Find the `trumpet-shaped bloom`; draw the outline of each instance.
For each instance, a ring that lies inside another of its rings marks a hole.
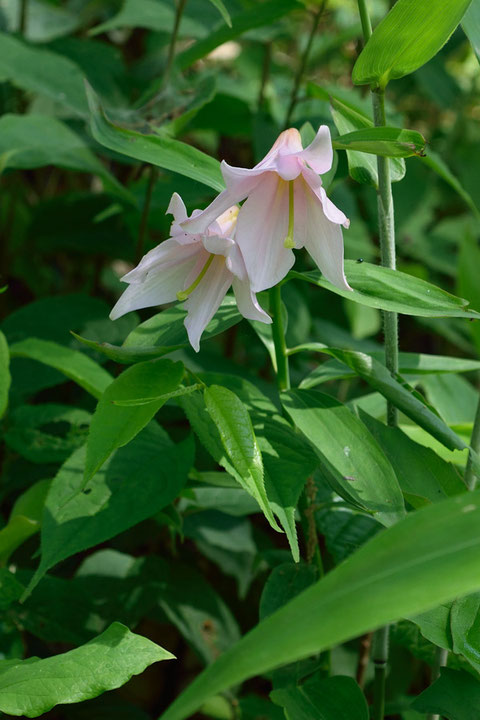
[[[241,251],[234,239],[238,212],[238,206],[229,207],[200,233],[192,234],[184,230],[180,224],[189,219],[184,204],[178,193],[173,193],[167,212],[175,216],[171,228],[171,237],[153,249],[144,256],[137,267],[121,278],[129,285],[109,314],[113,320],[133,310],[168,303],[177,299],[186,301],[184,306],[188,313],[185,322],[189,340],[194,349],[198,352],[201,335],[219,307],[228,289],[232,286],[240,313],[247,318],[268,323],[272,320],[260,306],[252,290]],[[195,210],[191,217],[197,217],[201,211]]]
[[[320,176],[330,170],[334,157],[328,126],[321,126],[314,140],[307,148],[303,149],[300,133],[294,128],[282,132],[267,155],[252,169],[233,167],[222,161],[221,168],[226,187],[205,210],[181,225],[190,232],[201,232],[228,206],[246,199],[240,210],[237,226],[236,240],[242,251],[253,290],[257,292],[273,286],[283,278],[295,262],[292,248],[306,248],[325,277],[338,287],[351,290],[344,273],[342,225],[348,229],[349,220],[327,197]]]

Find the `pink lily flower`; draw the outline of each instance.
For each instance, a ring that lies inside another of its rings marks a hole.
[[[327,280],[340,288],[351,290],[344,273],[344,252],[341,226],[348,228],[349,222],[344,213],[329,200],[323,187],[320,176],[330,170],[333,160],[333,152],[329,128],[323,124],[310,145],[303,150],[300,134],[294,127],[282,132],[267,155],[252,169],[233,167],[222,161],[221,168],[226,187],[205,210],[181,225],[189,232],[201,232],[226,208],[245,199],[238,217],[236,240],[242,251],[254,293],[276,285],[293,266],[295,258],[292,249],[305,247]]]
[[[172,302],[176,300],[185,301],[184,306],[188,313],[184,323],[192,346],[198,353],[201,335],[219,307],[228,290],[232,285],[239,311],[244,317],[270,324],[272,319],[260,306],[252,290],[241,251],[233,238],[236,230],[238,206],[229,207],[200,233],[192,234],[180,227],[188,218],[185,206],[180,196],[175,192],[166,211],[175,217],[171,227],[171,237],[147,253],[136,267],[121,279],[129,285],[110,313],[110,318],[114,320],[133,310]],[[197,217],[201,211],[195,210],[191,217]]]

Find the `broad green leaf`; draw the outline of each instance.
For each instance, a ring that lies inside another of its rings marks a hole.
[[[398,0],[388,14],[375,29],[360,55],[353,69],[352,78],[355,84],[377,83],[383,89],[391,79],[399,78],[413,72],[431,59],[447,41],[461,20],[472,0],[449,0],[447,6],[443,0],[430,0],[427,4],[416,0]]]
[[[461,477],[453,465],[443,460],[430,449],[422,446],[412,440],[398,428],[388,427],[360,410],[360,417],[382,448],[393,467],[403,493],[408,502],[416,508],[420,507],[428,502],[436,502],[440,500],[466,491],[466,487]]]
[[[321,651],[402,617],[418,614],[453,598],[480,588],[480,491],[439,502],[410,514],[393,526],[381,532],[318,582],[258,625],[198,677],[161,716],[161,720],[183,720],[195,712],[205,699],[254,676],[263,674],[271,669]]]
[[[81,342],[119,363],[129,364],[157,358],[189,345],[184,323],[186,312],[180,304],[167,309],[153,316],[141,324],[128,335],[122,346],[117,346],[107,343],[102,343],[84,338],[78,335],[73,335]],[[219,334],[241,321],[242,317],[238,311],[235,298],[231,296],[226,296],[215,316],[207,326],[202,336],[202,342]]]
[[[64,375],[75,382],[95,397],[99,398],[108,385],[112,382],[113,378],[107,371],[90,358],[79,352],[50,341],[33,338],[29,338],[16,343],[10,346],[10,358],[20,357],[32,359],[60,371]]]
[[[453,643],[453,651],[464,656],[479,673],[480,669],[480,633],[479,624],[480,602],[480,593],[474,593],[457,599],[452,603],[450,617],[450,626]]]
[[[405,353],[399,352],[399,373],[404,376],[411,376],[434,375],[448,373],[470,372],[480,370],[480,361],[467,358],[458,358],[447,356],[432,355],[415,353]],[[329,380],[346,379],[354,377],[355,373],[343,363],[337,360],[329,360],[316,368],[302,380],[299,387],[309,389]],[[366,353],[381,363],[384,359],[384,351],[375,351]]]
[[[418,712],[423,713],[438,714],[452,720],[480,720],[480,682],[469,673],[448,668],[441,668],[440,678],[437,680],[414,700],[411,707]]]
[[[411,419],[428,432],[450,450],[463,450],[466,446],[462,439],[427,405],[425,400],[399,376],[395,379],[383,364],[366,354],[357,352],[338,349],[323,349],[319,346],[319,351],[328,353],[345,363],[354,370],[356,374],[364,380],[375,390],[380,393]]]
[[[242,486],[256,499],[273,529],[282,532],[274,518],[265,489],[262,457],[247,409],[237,396],[227,388],[216,385],[212,385],[205,390],[204,396],[206,408],[217,428],[225,451],[230,462],[237,472],[237,476]]]
[[[206,38],[200,40],[179,54],[176,59],[176,65],[180,70],[184,70],[219,46],[237,37],[248,30],[271,24],[292,10],[302,8],[301,4],[295,0],[269,0],[232,16],[232,27],[226,27],[222,21]]]
[[[336,149],[352,150],[387,157],[406,158],[414,155],[423,156],[426,142],[422,135],[415,131],[389,127],[373,127],[357,130],[333,138],[332,145]]]
[[[452,641],[450,625],[450,619],[452,602],[448,602],[440,605],[430,610],[415,616],[408,618],[417,625],[423,637],[440,647],[445,649],[452,650]]]
[[[217,9],[223,18],[226,24],[231,28],[232,26],[232,21],[229,13],[222,0],[209,0]]]
[[[7,524],[0,531],[0,564],[5,565],[8,561],[11,554],[30,537],[40,530],[44,503],[50,486],[51,480],[41,480],[33,485],[18,498],[13,507]]]
[[[480,62],[480,4],[479,0],[472,0],[472,1],[465,14],[462,21],[462,27],[468,38],[475,53]]]
[[[21,596],[24,589],[23,585],[18,581],[14,574],[5,568],[0,568],[0,610],[3,612],[8,609],[10,605],[18,600]]]
[[[313,92],[329,100],[331,104],[331,112],[336,128],[341,135],[353,131],[374,127],[373,122],[369,116],[364,113],[358,108],[344,102],[340,98],[333,96],[317,86],[313,86]],[[366,183],[378,187],[378,179],[377,160],[369,154],[346,149],[349,168],[349,173],[353,179],[360,183]],[[401,158],[393,158],[390,160],[391,178],[392,182],[397,182],[405,176],[405,161]]]
[[[170,138],[165,135],[151,134],[142,134],[136,131],[120,127],[109,121],[100,105],[99,101],[92,88],[87,85],[87,93],[90,111],[90,127],[93,137],[102,145],[116,152],[185,176],[209,186],[218,191],[225,188],[218,161],[190,145]]]
[[[133,205],[136,200],[116,179],[95,156],[80,137],[65,124],[54,117],[33,114],[25,115],[5,114],[0,119],[0,154],[9,152],[3,167],[29,169],[52,165],[76,171],[91,173],[100,177],[104,182],[107,190],[111,190]]]
[[[100,398],[91,420],[86,449],[86,459],[84,475],[84,481],[88,482],[114,450],[127,444],[147,425],[168,398],[157,396],[167,394],[176,390],[182,379],[184,372],[183,364],[161,359],[135,365],[127,369],[110,384]],[[126,401],[138,398],[148,400],[149,396],[152,401],[132,406],[116,405],[116,401]]]
[[[442,375],[432,375],[421,378],[422,388],[426,397],[446,423],[452,426],[460,426],[464,424],[473,424],[479,400],[479,394],[472,384],[463,377],[453,374],[444,374]]]
[[[330,283],[317,272],[300,273],[292,271],[286,276],[307,281],[336,293],[352,301],[380,309],[422,317],[456,317],[468,319],[480,319],[480,313],[468,309],[468,301],[457,297],[425,281],[397,270],[393,270],[365,262],[360,263],[348,259],[345,263],[345,273],[354,292],[340,289]]]
[[[270,695],[273,701],[283,707],[287,720],[369,720],[369,711],[364,694],[353,678],[340,675],[332,677],[325,677],[322,671],[306,680],[303,684],[288,688],[273,691]]]
[[[90,29],[88,34],[92,36],[120,28],[130,28],[141,27],[167,34],[172,34],[175,22],[175,7],[167,0],[124,0],[118,13],[104,22]],[[191,36],[196,37],[204,34],[205,30],[203,25],[188,17],[188,5],[179,27],[179,37]]]
[[[83,444],[86,440],[91,414],[85,410],[67,405],[61,405],[50,403],[46,403],[38,405],[19,405],[11,414],[8,427],[4,436],[6,445],[30,461],[36,463],[60,463],[66,460],[72,452]],[[48,426],[45,430],[42,426]]]
[[[10,357],[7,341],[4,334],[0,330],[0,417],[5,413],[8,403],[8,397],[11,380],[10,369],[9,371]]]
[[[274,568],[270,574],[264,586],[261,597],[259,612],[260,620],[264,619],[273,613],[313,584],[317,579],[317,572],[315,566],[302,563],[283,563]]]
[[[55,5],[39,0],[29,0],[28,12],[26,16],[24,35],[27,40],[33,42],[48,42],[56,38],[74,31],[78,28],[80,21],[79,14],[68,8]],[[9,32],[20,32],[21,0],[8,0],[2,7],[2,12],[6,19]]]
[[[388,526],[402,518],[405,513],[403,497],[392,467],[379,446],[362,422],[346,407],[332,397],[316,391],[292,390],[282,393],[281,398],[284,408],[300,431],[311,443],[321,462],[321,467],[329,481],[337,492],[350,502],[374,514],[379,521]]]
[[[17,87],[25,91],[37,93],[73,110],[75,115],[87,116],[88,108],[82,74],[80,69],[75,63],[59,54],[43,48],[31,46],[19,39],[4,33],[0,33],[0,75],[3,80],[8,80]]]
[[[108,459],[102,468],[86,485],[83,481],[86,453],[85,447],[75,451],[58,472],[49,490],[43,514],[41,537],[41,558],[40,565],[29,587],[30,592],[47,570],[62,560],[76,553],[103,542],[158,512],[176,498],[185,484],[193,459],[193,444],[188,440],[176,446],[156,424],[150,424],[131,442]]]
[[[97,696],[106,691],[120,687],[134,675],[141,673],[150,665],[161,660],[174,659],[174,656],[146,638],[132,633],[123,625],[115,622],[103,633],[85,645],[65,653],[44,659],[34,658],[0,663],[0,710],[8,715],[38,717],[57,705],[80,702]]]
[[[480,258],[480,249],[476,241],[473,237],[467,236],[461,241],[458,261],[457,284],[458,291],[465,293],[465,297],[471,302],[474,307],[480,308],[480,290],[478,281],[476,275],[476,268]],[[480,328],[477,323],[472,323],[469,328],[478,352],[480,352]]]

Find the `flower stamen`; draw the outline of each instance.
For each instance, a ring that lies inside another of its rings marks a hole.
[[[194,281],[189,287],[184,290],[177,293],[177,298],[179,301],[183,301],[187,299],[192,292],[196,289],[203,278],[207,272],[215,256],[214,254],[210,254],[205,264],[197,277]]]
[[[290,249],[294,248],[294,187],[294,182],[292,179],[289,183],[289,217],[288,230],[287,235],[284,241],[284,247]]]

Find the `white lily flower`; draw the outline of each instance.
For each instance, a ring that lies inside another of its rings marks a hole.
[[[116,319],[131,311],[147,307],[165,304],[176,300],[185,301],[184,306],[188,313],[184,322],[191,345],[198,353],[201,335],[219,307],[228,290],[232,285],[239,311],[244,317],[270,324],[272,319],[260,306],[251,287],[241,250],[234,239],[236,229],[238,210],[237,206],[228,207],[219,217],[214,218],[202,232],[193,234],[185,231],[180,224],[189,219],[181,196],[174,192],[166,212],[175,216],[171,228],[171,237],[147,253],[136,267],[120,279],[129,285],[110,313],[110,319]],[[200,210],[194,210],[192,218],[199,216]]]
[[[267,155],[252,169],[233,167],[222,161],[221,168],[226,187],[205,210],[181,225],[189,232],[201,232],[228,206],[246,199],[240,210],[237,226],[236,240],[242,251],[253,290],[257,292],[273,286],[283,278],[293,265],[295,260],[292,248],[306,248],[326,279],[340,288],[351,290],[344,273],[344,250],[341,226],[348,228],[349,222],[344,213],[329,200],[323,187],[320,175],[329,171],[333,161],[333,150],[328,126],[320,126],[316,137],[307,148],[303,149],[300,134],[294,127],[282,132]]]

